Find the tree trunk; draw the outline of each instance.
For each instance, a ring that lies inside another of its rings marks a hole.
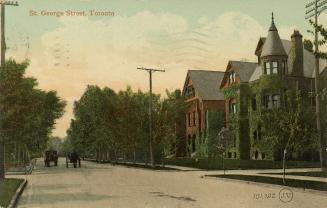
[[[136,152],[134,148],[133,153],[133,162],[135,165],[136,161]]]
[[[115,158],[115,162],[116,164],[118,159],[117,156],[117,152],[116,148],[114,152]]]
[[[5,146],[3,142],[0,142],[0,181],[5,179]]]

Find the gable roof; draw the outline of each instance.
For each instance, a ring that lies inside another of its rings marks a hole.
[[[196,70],[189,70],[187,76],[186,81],[184,85],[183,94],[185,93],[185,89],[187,84],[188,77],[191,81],[192,79],[193,86],[198,95],[198,97],[202,99],[203,100],[224,100],[224,96],[219,87],[222,80],[224,76],[224,72],[220,71],[216,71]]]
[[[226,72],[230,70],[233,70],[239,77],[241,82],[249,82],[250,79],[252,75],[258,64],[254,62],[236,61],[229,61],[226,70]],[[224,85],[228,78],[228,73],[225,73],[223,80],[220,86],[221,88]]]
[[[257,65],[258,64],[253,62],[235,61],[230,61],[231,65],[232,65],[232,69],[238,74],[241,80],[241,82],[248,82],[255,69]]]

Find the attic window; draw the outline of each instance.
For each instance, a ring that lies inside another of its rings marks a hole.
[[[229,75],[229,83],[234,83],[236,80],[236,73],[234,72],[230,72]]]
[[[187,98],[191,98],[195,96],[195,92],[193,86],[188,86],[186,90],[186,96]]]

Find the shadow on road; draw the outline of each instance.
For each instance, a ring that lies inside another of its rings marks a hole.
[[[158,197],[166,197],[178,200],[188,201],[195,202],[196,200],[192,198],[185,196],[175,196],[163,193],[164,192],[150,192],[148,193],[153,194],[157,196]]]
[[[33,198],[38,200],[34,200],[39,202],[37,203],[39,204],[52,204],[65,202],[82,201],[87,201],[85,202],[92,201],[103,200],[113,198],[114,196],[95,194],[94,194],[87,192],[80,192],[82,193],[67,194],[49,193],[45,193],[35,194],[32,196],[32,201],[34,201]],[[21,196],[23,197],[19,201],[23,204],[27,204],[28,196]]]

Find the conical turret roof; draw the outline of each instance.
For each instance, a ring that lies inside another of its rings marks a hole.
[[[268,36],[267,37],[262,50],[261,57],[272,56],[287,56],[287,54],[282,44],[282,42],[278,33],[278,31],[276,27],[274,21],[274,17],[272,13],[272,22],[268,32]]]

